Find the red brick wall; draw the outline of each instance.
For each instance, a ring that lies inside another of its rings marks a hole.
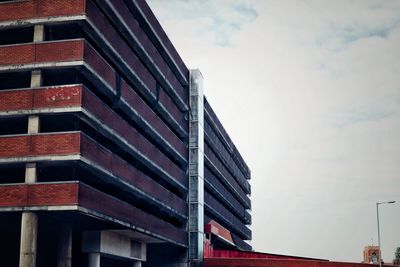
[[[33,91],[31,90],[15,90],[11,91],[0,91],[0,111],[9,111],[14,110],[31,109],[32,107],[33,95]]]
[[[25,206],[58,205],[73,205],[78,203],[78,183],[55,183],[53,184],[29,184],[7,185],[0,185],[0,207],[21,207]]]
[[[6,136],[0,137],[0,157],[21,157],[28,156],[51,155],[56,155],[77,154],[80,150],[80,133],[68,133],[66,134],[46,134],[34,135],[12,136]]]
[[[224,238],[232,243],[234,243],[232,236],[229,230],[228,230],[214,220],[211,220],[209,223],[204,226],[204,231],[207,233],[211,233]]]
[[[79,153],[80,149],[80,134],[76,133],[71,134],[55,134],[37,135],[33,135],[31,140],[31,155],[59,155]]]
[[[38,16],[42,17],[46,16],[50,16],[71,15],[80,14],[84,13],[86,5],[86,1],[84,0],[37,0],[38,4]]]
[[[18,64],[37,63],[49,62],[56,61],[68,61],[79,60],[83,59],[83,52],[84,40],[74,40],[70,41],[59,41],[55,42],[32,44],[16,45],[0,46],[0,65]]]
[[[115,72],[110,66],[89,44],[85,43],[84,55],[85,61],[87,61],[91,66],[99,75],[101,77],[111,86],[113,90],[115,90],[116,84],[115,76]]]
[[[82,91],[82,85],[77,85],[75,86],[66,86],[54,87],[39,89],[34,89],[33,104],[33,108],[58,107],[62,107],[79,106],[81,105]],[[1,105],[0,108],[1,111]]]
[[[23,206],[27,204],[28,190],[28,189],[27,185],[16,185],[8,186],[10,185],[4,186],[5,185],[1,186],[0,187],[0,207],[8,207]]]
[[[31,18],[35,16],[37,13],[37,1],[31,0],[32,1],[15,2],[1,3],[0,6],[0,20],[2,21]]]
[[[326,260],[305,258],[294,256],[282,255],[276,254],[262,253],[250,251],[230,250],[211,249],[207,248],[209,251],[208,258],[225,258],[238,259],[242,258],[251,259],[271,259],[298,260],[319,261],[328,261]]]
[[[35,62],[42,62],[63,61],[68,61],[79,60],[83,58],[84,40],[70,40],[68,41],[61,41],[35,44],[36,48],[36,55]]]
[[[86,0],[27,0],[29,1],[10,2],[4,3],[0,3],[0,21],[14,20],[21,19],[26,19],[38,17],[54,16],[71,15],[83,14],[85,12],[86,4]]]
[[[28,206],[53,205],[69,205],[78,203],[78,183],[58,183],[54,184],[37,184],[29,185]]]
[[[20,45],[4,46],[0,47],[0,65],[17,64],[31,63],[35,61],[35,56],[34,58],[35,52],[35,46],[32,44],[27,44],[25,45]]]
[[[22,156],[26,156],[30,154],[30,137],[28,136],[13,136],[11,137],[0,137],[0,157],[9,157]]]
[[[320,261],[298,260],[287,260],[265,259],[260,259],[238,258],[205,258],[204,262],[206,267],[224,267],[228,266],[235,267],[366,267],[370,266],[369,264],[353,263],[338,262]]]
[[[66,107],[79,106],[81,105],[82,89],[82,85],[77,85],[75,86],[64,86],[35,89],[26,89],[22,90],[18,89],[14,90],[0,91],[0,111],[28,110],[33,109],[57,107]]]

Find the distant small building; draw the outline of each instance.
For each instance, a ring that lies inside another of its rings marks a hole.
[[[363,263],[378,264],[379,264],[379,252],[380,254],[379,246],[366,246],[365,248],[364,246],[363,257]]]

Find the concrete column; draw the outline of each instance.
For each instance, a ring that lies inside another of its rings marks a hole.
[[[32,212],[23,212],[21,219],[21,229],[20,248],[20,252],[19,267],[36,267],[37,245],[37,239],[38,219],[36,214]],[[25,183],[33,183],[37,181],[36,164],[34,163],[26,163]]]
[[[58,267],[71,267],[72,253],[72,228],[69,226],[63,226],[60,231],[59,236],[58,245],[57,266]]]
[[[44,40],[44,25],[35,25],[34,28],[33,42],[40,42]]]
[[[33,70],[31,73],[31,86],[32,88],[41,86],[42,82],[41,70]]]
[[[20,257],[19,262],[19,267],[36,267],[37,247],[37,241],[38,221],[37,214],[30,212],[23,212],[21,219]],[[35,183],[37,180],[37,172],[35,163],[26,163],[25,180],[26,183]],[[28,117],[28,128],[27,130],[28,134],[34,134],[39,132],[40,124],[39,118],[36,114]],[[34,70],[31,74],[31,88],[41,86],[42,82],[41,70]],[[33,40],[35,42],[39,42],[44,40],[44,25],[35,25]]]
[[[142,262],[140,261],[136,261],[132,262],[132,265],[130,266],[135,267],[141,267],[142,266]]]
[[[88,267],[100,267],[100,253],[89,253],[88,256]]]
[[[22,214],[21,231],[20,257],[19,267],[36,267],[37,242],[37,217],[35,213],[29,212],[25,212]]]
[[[25,182],[28,183],[33,183],[37,181],[37,180],[36,163],[28,163],[26,164],[25,177]]]
[[[188,258],[189,266],[203,266],[204,246],[204,105],[203,78],[201,72],[198,70],[190,70],[189,105],[190,105],[189,124],[189,188],[188,199],[189,215],[188,222],[189,242]]]

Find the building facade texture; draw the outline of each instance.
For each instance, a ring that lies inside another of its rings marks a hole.
[[[5,242],[0,242],[1,266],[91,266],[197,266],[202,264],[205,242],[217,248],[233,248],[245,251],[252,248],[245,240],[251,240],[250,171],[204,95],[201,72],[187,68],[145,1],[139,0],[25,0],[21,1],[0,1],[0,235]]]
[[[371,263],[375,264],[379,264],[380,257],[381,259],[379,246],[365,246],[363,252],[363,263],[367,263],[367,264]]]

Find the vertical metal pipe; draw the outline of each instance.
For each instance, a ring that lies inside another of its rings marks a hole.
[[[382,267],[381,260],[381,248],[380,237],[380,233],[379,216],[379,204],[381,203],[376,203],[376,207],[377,221],[378,240],[379,255],[378,256],[379,266]]]
[[[380,232],[379,215],[379,205],[382,204],[392,204],[396,202],[397,201],[387,201],[385,202],[377,202],[376,204],[377,222],[378,238],[379,256],[379,266],[382,267],[382,255],[381,257],[382,252],[381,247]]]
[[[204,246],[204,103],[203,82],[203,78],[199,70],[190,70],[189,104],[190,108],[189,121],[189,192],[188,196],[189,218],[188,222],[189,244],[188,254],[189,266],[203,266]]]

